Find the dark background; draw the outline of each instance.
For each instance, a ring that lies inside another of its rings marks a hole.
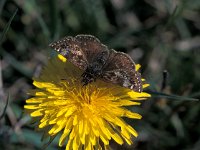
[[[94,35],[110,48],[128,53],[136,63],[142,64],[141,72],[143,77],[151,84],[147,91],[152,93],[152,98],[147,101],[144,101],[142,106],[131,108],[143,115],[142,120],[135,121],[127,120],[139,133],[139,137],[134,139],[134,146],[129,146],[125,144],[121,146],[111,143],[113,149],[122,150],[166,150],[170,149],[185,150],[200,150],[200,102],[185,98],[200,98],[200,0],[56,0],[0,0],[0,89],[0,114],[3,114],[0,121],[0,150],[7,149],[34,150],[41,149],[43,143],[40,142],[41,135],[29,123],[30,118],[23,113],[23,106],[28,97],[26,93],[28,89],[33,88],[32,83],[32,77],[39,75],[41,68],[53,54],[52,50],[47,46],[51,42],[67,35],[74,36],[78,34],[89,34]],[[57,139],[46,149],[65,149],[63,148],[57,148]],[[163,71],[167,72],[166,82],[163,82]],[[4,110],[7,100],[9,100],[5,114]],[[18,7],[18,11],[12,20],[12,17]],[[183,97],[168,96],[170,95],[178,95]],[[170,94],[164,96],[160,93]]]

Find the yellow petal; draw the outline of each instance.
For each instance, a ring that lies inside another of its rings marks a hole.
[[[40,109],[38,110],[37,110],[31,113],[31,116],[34,117],[38,117],[44,115],[42,114],[44,113],[40,112],[44,110]]]
[[[36,109],[41,108],[36,105],[25,105],[24,108],[27,109]]]
[[[67,60],[65,57],[59,54],[58,57],[62,62],[66,62]]]
[[[124,116],[129,117],[127,118],[137,119],[141,119],[142,117],[140,114],[131,112],[131,111],[126,110]]]
[[[136,64],[135,66],[135,70],[138,71],[141,67],[141,65],[140,64]]]

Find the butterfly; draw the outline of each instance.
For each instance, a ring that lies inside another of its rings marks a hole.
[[[99,41],[99,39],[91,35],[78,35],[74,37],[68,36],[62,39],[52,43],[49,46],[65,57],[73,64],[82,70],[83,70],[83,74],[81,76],[83,85],[86,85],[98,79],[125,87],[137,92],[142,92],[142,84],[141,75],[136,69],[135,64],[129,55],[121,52],[118,52],[112,49],[110,49]]]

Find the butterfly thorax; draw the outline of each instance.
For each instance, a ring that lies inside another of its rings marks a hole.
[[[94,64],[87,67],[87,68],[82,75],[82,79],[83,85],[88,85],[86,84],[90,83],[94,81],[101,76],[102,72],[102,68],[103,66],[99,64],[96,63],[92,63]]]
[[[108,53],[107,53],[101,52],[103,53],[100,53],[97,57],[93,62],[94,63],[89,64],[86,69],[82,75],[82,81],[84,85],[88,85],[87,84],[92,82],[96,80],[97,78],[101,77],[103,69],[106,63],[106,61],[108,58]]]

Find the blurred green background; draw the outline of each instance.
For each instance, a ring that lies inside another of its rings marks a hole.
[[[34,126],[29,123],[30,118],[24,114],[23,107],[27,98],[27,90],[32,88],[32,76],[38,76],[42,67],[53,54],[52,50],[48,46],[48,44],[65,36],[74,36],[78,34],[89,34],[94,35],[110,48],[128,53],[136,63],[143,65],[141,71],[143,76],[151,85],[147,91],[153,93],[152,98],[143,102],[142,106],[131,108],[134,111],[140,112],[143,116],[142,120],[133,121],[127,120],[139,133],[139,137],[134,139],[134,146],[129,146],[125,144],[120,146],[111,141],[111,147],[115,150],[166,150],[170,149],[185,150],[200,150],[200,105],[198,101],[192,101],[184,97],[196,98],[199,99],[200,93],[200,0],[56,0],[0,0],[0,90],[0,150],[26,150],[24,149],[34,150],[41,149],[43,143],[40,142],[41,134],[34,130]],[[57,147],[57,139],[46,148],[52,150],[61,149],[66,149]],[[178,95],[183,97],[164,96],[160,93],[165,93],[171,95]],[[167,74],[166,81],[163,77],[163,70]],[[7,101],[9,101],[5,112],[4,109]]]

